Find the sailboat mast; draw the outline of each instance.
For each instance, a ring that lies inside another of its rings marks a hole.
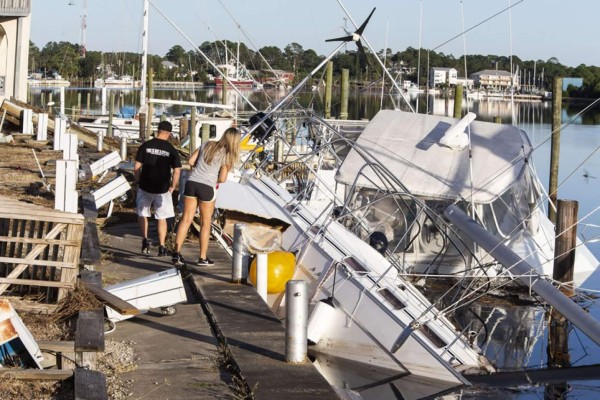
[[[148,20],[149,2],[148,0],[144,0],[143,21],[142,44],[142,48],[141,73],[141,85],[140,102],[140,106],[143,106],[146,102],[146,91],[147,69],[147,59],[148,37]]]
[[[83,13],[82,17],[81,18],[81,38],[80,49],[81,57],[85,59],[86,53],[86,38],[87,16],[87,0],[84,0]]]
[[[239,54],[239,47],[240,43],[238,38],[236,57],[237,62],[236,69],[236,80],[240,81],[238,80],[240,79],[239,72],[240,65]]]

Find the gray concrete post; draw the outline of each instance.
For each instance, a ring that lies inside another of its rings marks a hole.
[[[289,280],[286,284],[286,334],[285,357],[287,363],[301,363],[305,362],[307,354],[307,327],[308,305],[308,285],[306,281],[300,280]]]

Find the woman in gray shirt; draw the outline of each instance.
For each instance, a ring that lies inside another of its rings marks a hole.
[[[240,148],[240,132],[235,128],[228,128],[219,141],[209,141],[201,146],[191,155],[189,162],[193,169],[186,183],[184,193],[184,210],[177,229],[176,242],[176,248],[172,260],[175,265],[185,265],[185,261],[179,252],[198,207],[200,208],[201,226],[199,240],[199,259],[196,265],[203,266],[211,266],[215,263],[207,257],[208,243],[210,236],[211,221],[214,210],[218,183],[225,182],[228,173],[239,160]]]

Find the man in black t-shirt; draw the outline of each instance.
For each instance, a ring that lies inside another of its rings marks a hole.
[[[150,241],[148,239],[148,222],[147,218],[151,216],[151,207],[154,206],[155,217],[158,222],[158,233],[159,243],[158,256],[166,256],[167,252],[164,246],[167,232],[167,218],[175,217],[172,199],[172,193],[176,188],[179,181],[179,177],[182,164],[178,152],[168,141],[172,131],[172,124],[167,121],[161,121],[158,126],[156,137],[142,144],[138,150],[134,170],[135,179],[139,183],[138,187],[136,205],[139,223],[143,239],[142,244],[142,253],[149,254]]]

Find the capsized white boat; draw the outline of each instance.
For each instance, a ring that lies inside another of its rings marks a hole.
[[[317,366],[333,385],[358,366],[383,368],[386,373],[360,387],[366,390],[391,390],[388,383],[400,378],[407,385],[404,393],[399,383],[391,385],[406,398],[419,398],[422,388],[407,383],[406,376],[419,380],[436,379],[428,395],[439,394],[468,383],[461,372],[490,369],[489,365],[469,339],[455,328],[446,317],[471,300],[458,299],[454,306],[438,309],[411,284],[411,279],[435,274],[459,278],[482,278],[492,283],[516,279],[505,271],[511,266],[496,259],[444,215],[444,211],[454,204],[469,212],[501,243],[532,267],[531,278],[539,280],[537,273],[547,274],[553,257],[554,232],[541,207],[541,188],[531,164],[531,147],[525,133],[512,126],[478,122],[469,114],[464,120],[396,111],[382,111],[370,122],[356,141],[349,140],[333,125],[302,110],[283,120],[272,115],[277,130],[265,136],[273,153],[262,157],[237,180],[221,185],[217,208],[278,220],[283,226],[282,249],[296,254],[295,278],[308,281],[312,300],[309,337],[315,344],[310,348]],[[596,267],[597,261],[583,245],[577,248],[576,279],[581,283]],[[268,302],[280,317],[284,311],[285,294],[269,295]],[[330,360],[352,367],[347,372],[330,367]]]

